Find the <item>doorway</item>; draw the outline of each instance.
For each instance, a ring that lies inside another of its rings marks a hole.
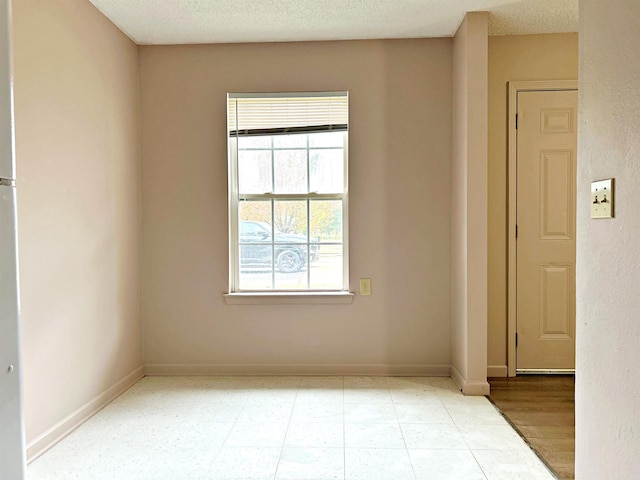
[[[490,378],[491,391],[490,400],[524,439],[559,480],[573,480],[575,476],[575,383],[573,375],[521,375],[516,377],[506,378]]]
[[[509,82],[509,216],[508,375],[513,376],[519,373],[572,373],[575,368],[575,249],[577,118],[577,82],[573,81]]]

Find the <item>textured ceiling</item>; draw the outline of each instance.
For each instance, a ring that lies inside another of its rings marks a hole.
[[[453,35],[467,11],[490,11],[490,35],[566,32],[578,31],[578,0],[89,0],[104,14],[138,44],[175,44],[256,42],[432,37],[445,37]]]

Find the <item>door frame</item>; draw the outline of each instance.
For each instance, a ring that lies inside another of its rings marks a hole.
[[[0,388],[5,388],[0,394],[2,406],[0,413],[0,422],[5,425],[0,431],[0,443],[3,447],[0,457],[0,477],[22,480],[26,477],[26,453],[23,403],[24,399],[22,381],[24,364],[21,358],[19,288],[17,229],[16,219],[17,213],[15,179],[15,143],[14,132],[15,120],[13,103],[12,5],[11,0],[0,0],[0,142],[4,143],[0,153],[5,164],[0,176],[9,175],[2,189],[12,189],[12,200],[10,218],[10,225],[2,227],[4,239],[10,243],[13,248],[12,257],[2,269],[0,277],[12,284],[6,291],[3,300],[7,300],[11,303],[2,309],[0,348],[3,352],[0,368],[1,379]]]
[[[507,235],[508,239],[507,252],[508,277],[507,282],[507,299],[508,303],[507,314],[507,376],[511,377],[516,376],[517,359],[516,346],[517,320],[517,253],[516,230],[517,208],[517,131],[516,127],[517,101],[518,92],[537,91],[547,91],[578,90],[578,80],[544,80],[542,81],[508,81],[509,96],[508,101],[508,202],[508,216]]]

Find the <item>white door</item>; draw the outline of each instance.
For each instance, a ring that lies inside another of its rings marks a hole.
[[[16,232],[16,203],[15,171],[13,158],[11,88],[10,37],[9,33],[10,13],[8,0],[0,0],[0,479],[13,480],[21,480],[25,478],[25,463],[24,434],[22,414],[21,372],[18,312],[17,251]]]
[[[575,367],[575,279],[577,94],[577,90],[519,91],[517,97],[517,306],[517,371],[572,371]]]

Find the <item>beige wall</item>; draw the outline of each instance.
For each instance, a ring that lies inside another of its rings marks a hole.
[[[452,306],[452,376],[465,394],[489,394],[489,386],[486,380],[486,371],[487,239],[487,68],[488,13],[484,12],[467,13],[454,38],[453,57],[453,143],[451,188],[452,192],[452,282],[451,286]]]
[[[640,477],[640,379],[639,375],[640,305],[640,223],[637,218],[640,207],[640,90],[640,31],[638,27],[640,4],[637,0],[580,0],[579,138],[578,148],[577,283],[576,478],[582,480],[635,479]],[[615,218],[608,220],[589,219],[590,181],[615,177]]]
[[[13,1],[16,142],[21,303],[27,441],[32,443],[69,415],[76,415],[54,428],[53,438],[82,417],[83,407],[105,391],[114,393],[122,379],[142,364],[139,273],[140,238],[137,47],[88,2],[57,0]]]
[[[450,361],[450,266],[451,39],[371,41],[155,47],[141,46],[142,147],[143,151],[143,258],[145,358],[152,372],[256,372],[448,372]],[[222,295],[228,289],[226,92],[302,91],[346,90],[350,92],[350,260],[351,289],[356,291],[359,277],[372,277],[372,297],[356,297],[351,305],[225,305]]]
[[[508,81],[528,80],[578,79],[578,34],[548,34],[546,35],[496,36],[489,38],[489,155],[488,188],[488,360],[489,375],[506,376],[507,354],[507,195],[508,191],[507,118]]]

